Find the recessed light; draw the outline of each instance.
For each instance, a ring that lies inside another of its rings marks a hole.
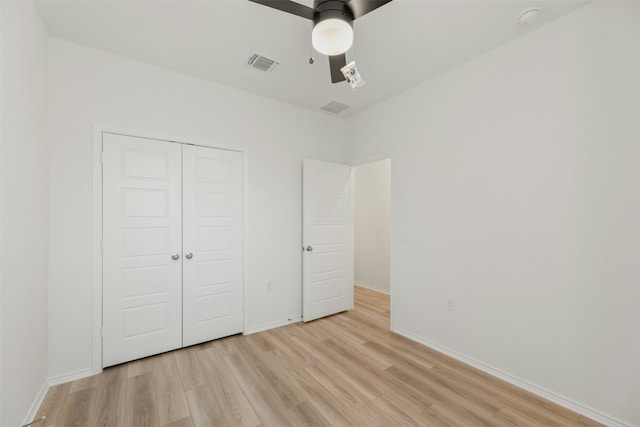
[[[519,14],[517,18],[517,22],[521,24],[527,24],[532,21],[536,19],[542,11],[542,8],[538,7],[531,7],[526,9]]]

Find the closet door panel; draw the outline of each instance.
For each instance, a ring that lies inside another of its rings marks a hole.
[[[182,342],[182,259],[171,259],[176,254],[181,255],[181,145],[161,141],[104,133],[103,138],[103,366],[108,366],[179,348]]]
[[[243,195],[242,154],[238,152],[193,146],[183,146],[183,244],[185,257],[183,267],[183,345],[187,346],[241,332],[243,328],[242,317],[243,245]]]

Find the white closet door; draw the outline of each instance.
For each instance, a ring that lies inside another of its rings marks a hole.
[[[183,245],[185,258],[183,264],[183,345],[187,346],[242,332],[243,328],[242,290],[243,276],[243,193],[242,154],[238,152],[193,146],[183,146]]]
[[[179,348],[182,343],[182,275],[181,240],[181,145],[161,141],[104,133],[103,141],[103,366],[108,366]]]

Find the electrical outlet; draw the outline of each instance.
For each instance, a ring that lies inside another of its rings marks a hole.
[[[447,310],[451,311],[455,311],[456,310],[456,306],[455,301],[453,298],[449,297],[448,299],[447,297],[447,307],[446,305]]]
[[[266,284],[266,290],[267,292],[271,292],[272,291],[273,283],[272,281],[268,281]]]

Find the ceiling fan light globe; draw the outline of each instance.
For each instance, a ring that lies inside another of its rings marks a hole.
[[[353,27],[348,23],[342,19],[326,19],[317,23],[314,27],[312,33],[312,43],[314,48],[319,52],[326,55],[331,56],[342,54],[351,48],[353,41]]]

